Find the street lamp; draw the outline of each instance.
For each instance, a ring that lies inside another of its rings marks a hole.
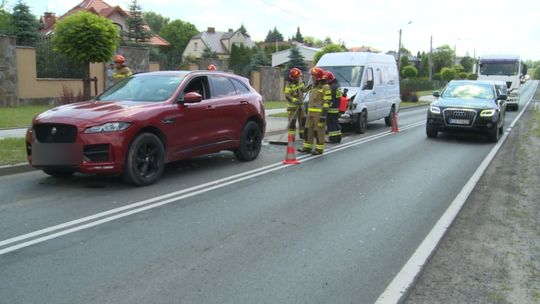
[[[402,28],[400,28],[399,31],[399,37],[398,50],[397,61],[398,75],[400,74],[401,56],[401,52],[402,46],[401,42],[402,32]],[[412,21],[409,21],[404,27],[412,23]]]
[[[461,40],[460,39],[459,37],[455,42],[454,45],[454,56],[453,63],[452,67],[455,67],[456,61],[456,43]]]

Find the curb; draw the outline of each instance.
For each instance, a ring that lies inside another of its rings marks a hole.
[[[3,176],[8,175],[21,173],[28,172],[36,170],[28,164],[26,163],[18,163],[20,164],[8,165],[0,166],[0,176]]]

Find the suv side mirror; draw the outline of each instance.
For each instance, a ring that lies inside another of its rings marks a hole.
[[[506,100],[508,99],[507,95],[503,94],[502,94],[498,96],[497,99],[498,100]]]
[[[183,99],[180,100],[181,102],[186,103],[197,103],[201,101],[202,101],[202,97],[199,93],[195,92],[187,92],[189,93],[185,93]]]
[[[432,95],[435,97],[439,98],[440,96],[440,92],[438,91],[434,91]]]

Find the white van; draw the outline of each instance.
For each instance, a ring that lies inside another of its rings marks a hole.
[[[346,112],[339,119],[341,124],[351,124],[356,133],[364,133],[367,128],[367,123],[384,118],[387,126],[392,126],[394,114],[398,112],[401,101],[400,97],[399,80],[395,58],[390,55],[362,52],[341,52],[337,53],[328,53],[322,56],[316,65],[326,70],[332,71],[341,86],[342,90],[347,89],[347,96],[349,100]]]

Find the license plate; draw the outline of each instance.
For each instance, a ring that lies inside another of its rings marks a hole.
[[[464,125],[468,125],[470,123],[469,120],[465,119],[449,119],[449,123],[453,124]]]
[[[38,166],[53,165],[61,166],[62,165],[79,165],[82,161],[82,146],[74,143],[32,143],[32,165]]]

